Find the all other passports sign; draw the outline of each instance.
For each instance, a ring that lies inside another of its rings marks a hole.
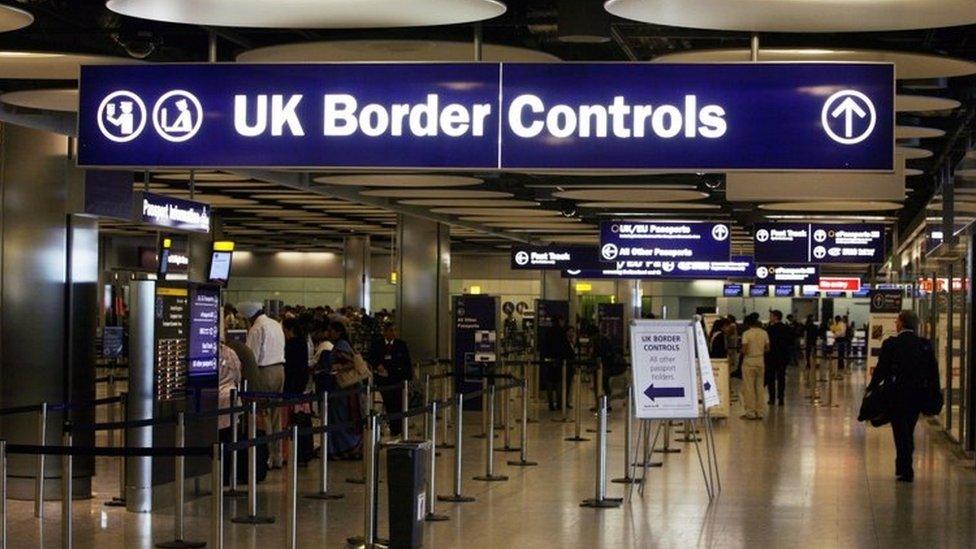
[[[894,163],[894,67],[887,64],[792,63],[704,64],[590,63],[528,64],[467,63],[277,64],[167,64],[81,67],[79,116],[79,164],[83,166],[170,167],[357,167],[439,169],[542,169],[811,170],[892,171]]]
[[[692,322],[685,320],[641,320],[632,322],[630,333],[633,385],[635,404],[634,415],[640,419],[690,419],[699,417],[697,372],[695,367],[696,355],[696,342]]]
[[[720,223],[690,222],[686,223],[676,222],[604,221],[601,225],[601,238],[600,259],[605,262],[610,262],[634,260],[725,262],[730,259],[730,230],[728,224]]]

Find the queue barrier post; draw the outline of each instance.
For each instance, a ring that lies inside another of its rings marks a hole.
[[[572,419],[568,417],[567,388],[567,377],[568,371],[567,360],[561,361],[560,400],[561,417],[552,419],[553,422],[568,423],[572,421]]]
[[[223,520],[224,516],[223,509],[222,481],[223,475],[223,444],[219,443],[214,443],[211,462],[211,498],[212,502],[211,517],[211,538],[212,546],[216,549],[223,549]]]
[[[43,453],[39,453],[36,458],[35,500],[34,516],[43,520],[44,514],[45,456]],[[38,437],[38,445],[42,446],[46,445],[46,438],[48,411],[47,402],[42,402],[41,407],[38,413],[38,423],[37,427]]]
[[[242,497],[246,496],[246,492],[238,489],[238,472],[237,451],[236,447],[239,437],[238,433],[240,425],[240,417],[238,412],[233,412],[230,414],[231,426],[231,440],[232,448],[230,452],[229,475],[229,488],[224,494],[228,497]],[[230,399],[231,407],[237,407],[240,401],[237,389],[233,387],[230,392]]]
[[[61,543],[62,549],[71,549],[73,545],[72,512],[73,486],[72,487],[73,467],[73,457],[70,453],[62,456],[62,505],[61,528]],[[70,448],[72,444],[71,424],[66,424],[62,439],[62,444],[66,447]]]
[[[429,406],[431,402],[431,376],[429,372],[424,375],[423,396],[423,404],[425,408]],[[425,433],[429,433],[429,422],[432,417],[424,413],[423,432]],[[432,418],[434,423],[436,423],[436,414]]]
[[[377,416],[370,411],[369,421],[369,431],[368,444],[364,451],[364,456],[366,460],[366,475],[364,505],[364,544],[366,548],[373,548],[376,543],[376,527],[377,495],[376,476],[378,472],[377,456],[379,444],[379,428]]]
[[[436,476],[436,441],[438,402],[434,401],[429,404],[428,412],[430,419],[428,422],[428,436],[430,444],[430,451],[428,457],[428,478],[425,501],[426,509],[424,520],[429,522],[444,521],[449,520],[449,517],[445,515],[440,515],[435,512]]]
[[[444,496],[438,496],[439,501],[460,503],[469,502],[474,502],[475,498],[467,496],[463,496],[461,491],[462,483],[462,463],[463,413],[463,394],[457,392],[455,406],[455,436],[453,494]]]
[[[250,524],[254,525],[263,524],[270,524],[276,522],[274,517],[257,515],[257,446],[252,443],[248,448],[248,482],[247,497],[248,501],[247,510],[247,515],[232,518],[232,522],[240,524]],[[253,442],[257,437],[257,403],[253,400],[250,404],[248,412],[248,441]]]
[[[487,437],[489,433],[488,426],[488,404],[486,400],[488,392],[488,378],[484,376],[481,380],[481,416],[482,432],[473,436],[472,438],[480,438]],[[489,432],[493,438],[495,436],[493,430]]]
[[[486,458],[486,469],[484,475],[474,477],[474,480],[489,482],[507,481],[509,477],[502,475],[494,475],[494,419],[495,389],[495,385],[489,385],[488,389],[487,410],[488,426],[485,446]]]
[[[328,428],[328,422],[329,406],[328,401],[329,397],[328,392],[324,391],[320,396],[319,412],[321,419],[322,430],[319,435],[320,441],[320,478],[319,489],[317,493],[311,494],[304,496],[309,499],[328,500],[336,500],[344,498],[344,494],[338,493],[331,493],[328,489],[328,447],[329,441]]]
[[[502,391],[501,395],[502,403],[501,417],[504,424],[503,431],[503,446],[500,448],[496,448],[495,451],[502,452],[516,452],[521,449],[511,446],[511,403],[510,398],[506,391]]]
[[[118,480],[119,490],[119,495],[106,502],[105,505],[111,507],[126,507],[126,492],[127,476],[126,458],[120,455],[119,460]],[[119,395],[120,399],[119,408],[120,406],[120,417],[123,422],[127,422],[127,393],[124,392]],[[127,447],[128,433],[128,428],[121,428],[121,447]]]
[[[175,455],[174,463],[174,540],[169,542],[157,543],[156,547],[162,549],[184,549],[205,547],[206,542],[184,541],[184,516],[185,488],[185,457],[181,455]],[[185,412],[179,411],[176,416],[175,439],[175,447],[183,449],[185,445]]]
[[[519,460],[511,460],[506,463],[511,466],[534,466],[539,463],[527,460],[527,425],[529,420],[528,412],[529,387],[527,378],[523,377],[520,388],[521,398],[521,416],[520,437]]]
[[[287,545],[288,549],[297,549],[297,496],[298,474],[298,465],[297,452],[299,441],[299,429],[297,425],[291,426],[291,442],[292,454],[288,462],[287,510],[288,530]]]
[[[612,483],[627,484],[635,484],[641,481],[631,476],[633,461],[632,435],[633,431],[633,413],[634,399],[632,388],[628,386],[625,410],[625,416],[624,435],[625,439],[624,454],[624,476],[619,478],[612,479]]]
[[[0,549],[6,549],[7,531],[7,464],[6,441],[0,438]]]
[[[409,380],[405,380],[402,382],[401,393],[401,412],[403,412],[402,425],[401,431],[402,439],[407,440],[409,439],[409,431],[410,425],[408,412],[410,407],[410,384]]]
[[[347,483],[361,485],[366,483],[367,470],[366,457],[364,452],[360,460],[360,469],[361,473],[359,477],[350,477],[345,480]],[[373,411],[373,379],[368,377],[365,390],[366,397],[366,413],[370,415]],[[367,422],[364,427],[363,440],[367,435],[367,430],[371,428],[370,424]]]
[[[594,498],[584,500],[580,505],[581,507],[598,508],[614,508],[622,505],[622,498],[606,498],[606,437],[608,400],[606,396],[601,396],[598,409],[597,451],[595,487],[595,493]]]
[[[578,364],[576,368],[575,398],[575,415],[574,436],[565,438],[564,441],[579,442],[589,441],[589,439],[582,436],[581,432],[582,428],[582,389],[581,391],[582,381],[581,377],[582,371]]]
[[[443,417],[442,426],[443,441],[435,447],[437,448],[442,449],[450,449],[455,448],[455,445],[449,442],[449,431],[451,415],[451,409],[448,405],[442,412]],[[453,376],[443,378],[443,384],[445,388],[443,400],[447,403],[450,393],[449,379],[453,380]]]

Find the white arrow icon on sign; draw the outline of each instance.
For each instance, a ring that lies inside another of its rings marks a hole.
[[[832,118],[837,118],[841,116],[845,116],[845,137],[849,138],[853,137],[853,124],[855,115],[859,118],[864,118],[868,114],[850,97],[846,97],[840,105],[833,110],[831,114]]]
[[[842,90],[831,95],[824,104],[821,115],[821,120],[824,130],[833,141],[846,145],[852,145],[862,142],[870,136],[875,127],[877,118],[875,108],[871,100],[864,94],[855,90]],[[834,130],[830,123],[843,120],[844,125],[843,132],[839,133]],[[863,126],[863,131],[856,131],[855,126]]]

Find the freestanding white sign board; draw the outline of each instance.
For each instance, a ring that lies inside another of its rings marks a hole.
[[[721,399],[714,372],[703,328],[698,321],[693,322],[695,333],[701,384],[702,384],[703,398],[704,408],[709,409],[721,405]]]
[[[631,326],[631,348],[632,388],[634,395],[634,416],[639,419],[694,419],[699,417],[700,411],[698,400],[698,377],[696,369],[695,336],[693,322],[686,320],[634,320]]]

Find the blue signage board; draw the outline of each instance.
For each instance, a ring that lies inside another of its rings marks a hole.
[[[870,284],[862,283],[860,290],[852,292],[851,295],[852,298],[866,298],[870,296],[871,289],[872,285]]]
[[[145,192],[136,193],[138,213],[136,218],[142,222],[151,225],[184,231],[210,233],[211,208],[208,204]]]
[[[755,284],[751,284],[749,290],[749,297],[769,297],[769,286],[764,284],[759,285]]]
[[[219,350],[220,302],[220,290],[218,286],[198,285],[191,288],[189,307],[189,325],[188,362],[187,371],[189,376],[206,375],[215,375],[218,371]]]
[[[819,267],[816,265],[770,265],[757,265],[755,271],[755,280],[762,282],[766,282],[795,285],[814,284],[818,283],[819,277]]]
[[[841,291],[828,291],[823,294],[825,298],[843,298],[847,296],[847,292]]]
[[[739,283],[726,283],[723,288],[723,297],[742,297],[744,293],[744,289],[743,284]]]
[[[465,392],[476,390],[481,387],[481,379],[494,368],[496,357],[498,314],[497,298],[489,295],[461,295],[452,297],[452,308],[454,319],[453,341],[455,376],[455,387]],[[464,404],[473,408],[480,408],[480,399]]]
[[[795,297],[795,286],[791,285],[782,285],[778,284],[773,288],[775,288],[774,293],[775,297]]]
[[[591,269],[568,269],[563,271],[562,276],[566,278],[622,278],[626,279],[641,278],[666,279],[712,279],[749,278],[755,272],[751,257],[745,256],[736,256],[727,261],[719,261],[713,262],[701,261],[618,261],[611,263],[601,262],[603,268]]]
[[[831,264],[837,263],[878,264],[884,262],[885,252],[885,226],[880,224],[817,224],[795,223],[761,223],[756,225],[754,237],[755,249],[755,257],[758,264],[771,263],[775,264],[794,263]]]
[[[890,64],[852,63],[767,63],[687,64],[614,63],[509,64],[488,63],[212,64],[89,65],[81,68],[79,114],[79,164],[83,166],[172,167],[336,167],[502,169],[850,170],[891,172],[894,168],[894,67]]]
[[[600,259],[605,262],[628,261],[669,261],[724,262],[730,259],[730,229],[728,224],[705,222],[662,222],[613,220],[601,222]]]
[[[598,249],[593,246],[575,246],[567,245],[533,246],[516,244],[511,247],[511,269],[516,270],[565,270],[600,269],[602,265],[598,257]]]

